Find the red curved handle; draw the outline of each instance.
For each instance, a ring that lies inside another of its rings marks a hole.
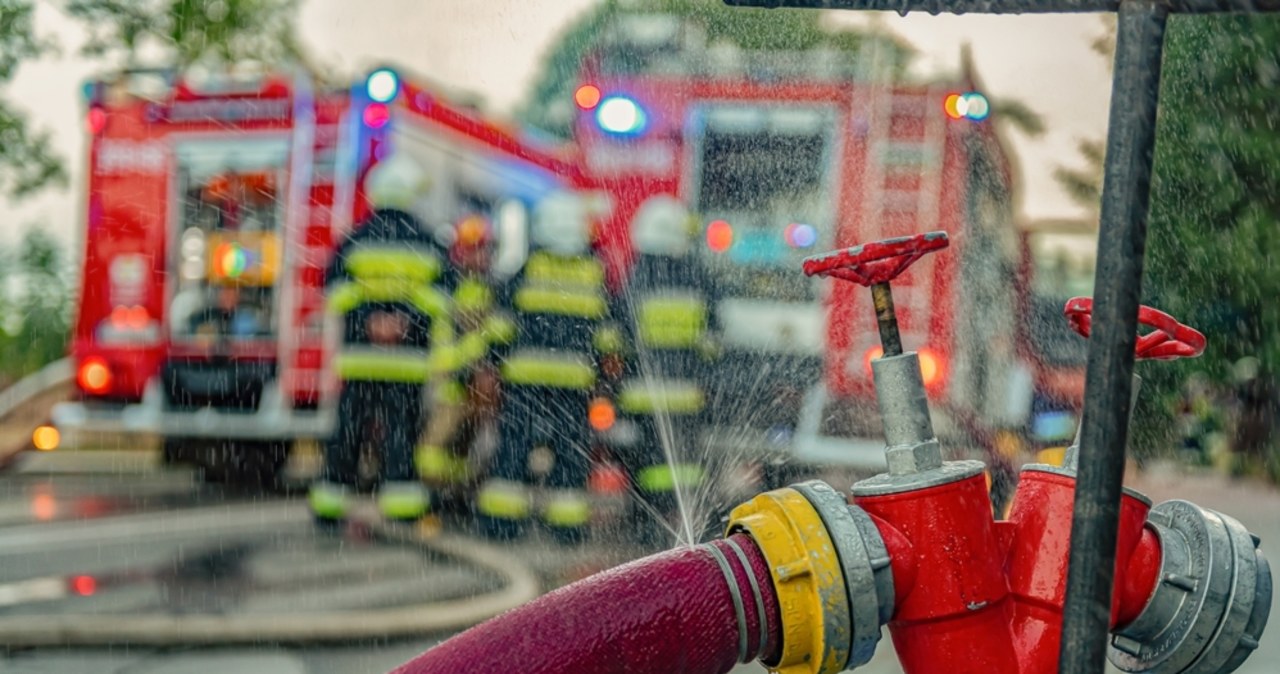
[[[1138,323],[1152,328],[1152,332],[1138,337],[1135,349],[1135,358],[1142,360],[1172,360],[1180,358],[1196,357],[1202,354],[1206,345],[1206,337],[1197,330],[1179,322],[1168,314],[1148,306],[1139,306]],[[1070,299],[1064,308],[1064,313],[1072,328],[1082,336],[1088,338],[1091,332],[1093,302],[1091,298],[1078,297]]]
[[[925,254],[945,248],[950,244],[946,232],[936,231],[912,236],[882,240],[806,258],[803,262],[804,273],[809,276],[819,275],[835,277],[869,287],[892,280]]]

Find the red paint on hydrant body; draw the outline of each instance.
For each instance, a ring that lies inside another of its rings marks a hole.
[[[1008,520],[1012,536],[1007,558],[1007,572],[1014,605],[1012,636],[1025,672],[1055,672],[1058,667],[1063,608],[1066,597],[1066,584],[1075,480],[1066,474],[1032,469],[1023,472]],[[1122,496],[1118,534],[1115,576],[1117,589],[1113,598],[1110,627],[1130,621],[1141,612],[1154,587],[1160,561],[1159,541],[1144,525],[1150,504],[1129,492]],[[1142,554],[1135,554],[1144,542]]]
[[[856,504],[871,514],[883,533],[890,527],[912,544],[909,550],[894,550],[892,540],[900,537],[884,535],[896,580],[900,567],[914,566],[914,582],[909,588],[895,586],[896,608],[889,627],[901,664],[908,674],[945,671],[960,673],[1019,673],[1018,659],[1008,635],[1010,622],[1009,590],[1003,569],[1003,547],[999,542],[984,478],[981,474],[955,482],[913,491],[856,498]]]
[[[855,497],[855,503],[869,513],[884,539],[894,571],[896,603],[889,627],[902,667],[907,674],[1052,674],[1057,671],[1075,482],[1069,474],[1028,469],[1023,474],[1008,521],[995,522],[984,478],[980,475],[942,485],[887,495]],[[1112,627],[1125,624],[1140,613],[1155,587],[1161,559],[1158,538],[1144,526],[1150,504],[1128,492],[1123,497],[1116,563],[1116,591],[1112,611]]]

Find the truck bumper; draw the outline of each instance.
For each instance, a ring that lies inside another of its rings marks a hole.
[[[154,434],[171,437],[247,440],[274,440],[317,439],[327,437],[332,433],[336,417],[335,411],[322,407],[316,410],[296,410],[283,405],[278,390],[272,389],[266,392],[259,408],[251,412],[238,412],[208,408],[192,411],[168,409],[156,387],[149,387],[141,403],[111,406],[71,402],[60,403],[53,407],[51,416],[54,424],[61,432],[69,434],[98,433],[127,433]]]

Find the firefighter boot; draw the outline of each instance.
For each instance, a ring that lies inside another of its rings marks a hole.
[[[579,489],[553,489],[547,493],[541,508],[542,521],[555,539],[564,544],[578,544],[585,539],[588,524],[590,519],[591,509],[585,490]]]
[[[336,483],[320,480],[311,485],[308,496],[309,508],[317,525],[326,529],[339,527],[346,517],[348,506],[348,500],[347,487]]]
[[[507,540],[520,537],[524,532],[533,507],[532,500],[529,489],[526,485],[514,481],[494,478],[486,481],[477,493],[476,511],[479,528],[484,536],[499,540]]]
[[[397,522],[415,522],[428,512],[429,496],[425,487],[416,481],[391,481],[383,484],[379,490],[377,497],[377,504],[380,512],[386,520]]]
[[[424,445],[419,447],[416,453],[415,460],[419,475],[430,484],[447,488],[456,488],[466,485],[471,477],[467,458],[438,445]]]

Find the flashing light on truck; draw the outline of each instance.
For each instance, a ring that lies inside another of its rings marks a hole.
[[[373,102],[384,104],[389,103],[394,100],[399,93],[400,89],[399,79],[395,72],[387,68],[381,68],[372,72],[366,80],[366,93]]]
[[[975,92],[962,93],[964,94],[955,93],[949,94],[944,101],[944,109],[949,118],[956,120],[967,119],[976,122],[984,121],[990,116],[991,108],[990,102],[985,95]]]
[[[604,132],[617,136],[636,136],[644,131],[648,123],[647,113],[636,101],[628,97],[620,95],[612,95],[601,100],[595,114],[595,118],[598,125]]]

